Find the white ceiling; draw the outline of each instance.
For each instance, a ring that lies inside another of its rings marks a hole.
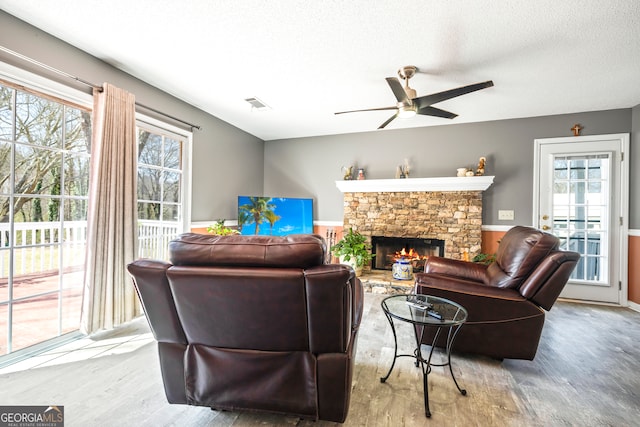
[[[1,9],[187,102],[266,141],[277,139],[374,130],[394,112],[382,111],[334,115],[338,111],[395,105],[395,99],[384,77],[397,77],[396,70],[405,65],[417,65],[419,72],[410,82],[420,96],[490,79],[496,86],[434,105],[460,115],[452,120],[422,116],[395,120],[385,129],[394,129],[621,108],[629,108],[640,104],[640,1],[636,0],[342,0],[120,0],[98,1],[74,0],[0,0]],[[273,108],[268,111],[253,111],[244,98],[257,97]]]

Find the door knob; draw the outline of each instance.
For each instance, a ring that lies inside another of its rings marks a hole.
[[[542,228],[544,230],[550,230],[548,229],[552,228],[547,225],[543,225]]]

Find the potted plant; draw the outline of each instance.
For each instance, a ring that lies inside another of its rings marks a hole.
[[[488,265],[495,261],[495,254],[478,253],[472,260],[472,262]]]
[[[228,235],[239,234],[239,231],[225,226],[225,219],[221,219],[216,221],[213,225],[207,227],[207,232],[211,234],[225,236],[223,235]]]
[[[488,265],[492,263],[496,260],[496,253],[479,253],[470,261],[477,263]],[[501,240],[498,240],[497,243],[499,244]]]
[[[371,261],[373,256],[371,253],[371,247],[366,241],[366,237],[351,228],[349,230],[338,243],[331,247],[331,253],[335,256],[339,257],[340,263],[350,265],[356,271],[356,276],[360,276],[363,266]]]

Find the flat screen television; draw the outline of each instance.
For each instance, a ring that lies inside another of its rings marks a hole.
[[[301,198],[244,196],[238,196],[238,229],[242,235],[270,235],[313,234],[313,199]]]

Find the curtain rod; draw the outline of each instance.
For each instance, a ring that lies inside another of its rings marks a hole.
[[[50,66],[26,56],[0,45],[0,50],[1,50],[13,56],[57,74],[74,80],[78,82],[101,92],[104,88],[100,85],[97,85]],[[135,105],[144,109],[148,110],[184,124],[196,129],[200,130],[201,127],[150,107],[136,102]]]

